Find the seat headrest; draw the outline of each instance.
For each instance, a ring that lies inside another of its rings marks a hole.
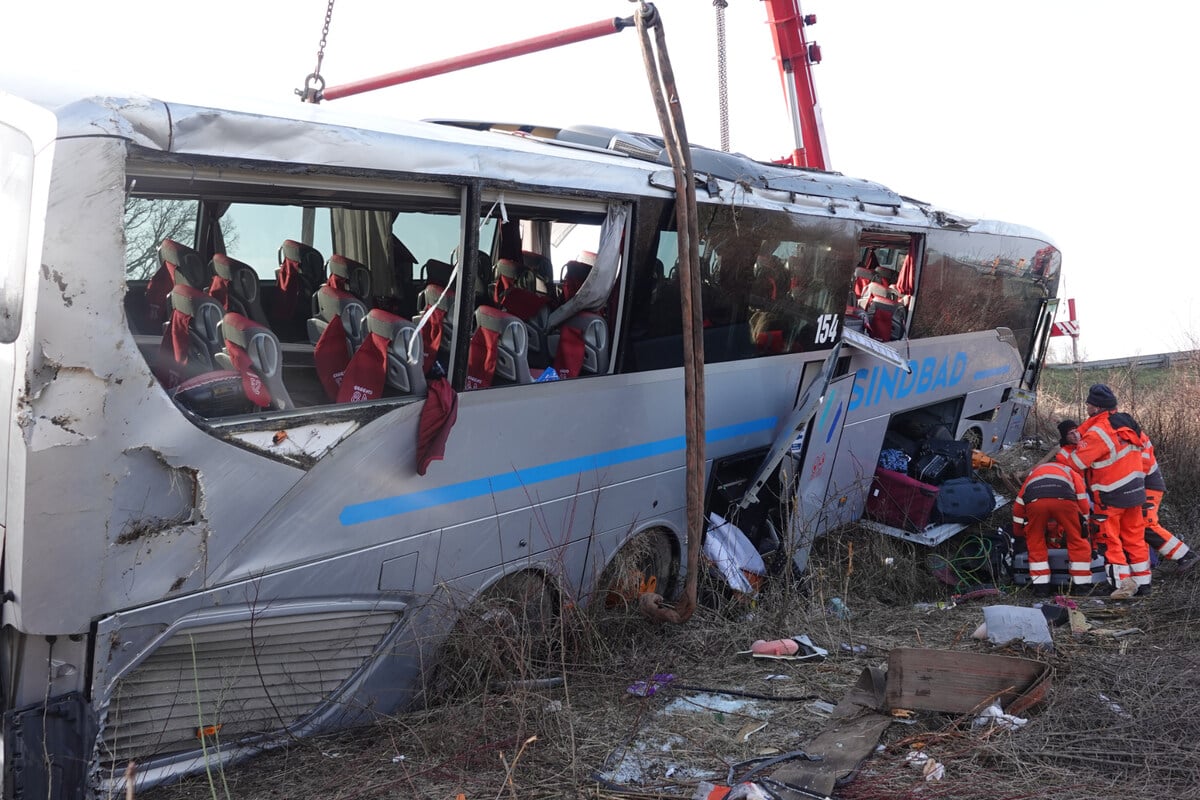
[[[522,260],[526,268],[542,278],[548,284],[553,281],[553,266],[551,261],[547,256],[530,251],[522,251]]]
[[[414,323],[406,318],[380,309],[373,309],[366,315],[366,324],[368,331],[393,341],[400,330],[415,327]]]
[[[443,287],[448,284],[454,268],[451,264],[435,259],[428,259],[422,266],[422,271],[426,279],[427,283],[436,284]]]
[[[364,270],[368,268],[360,262],[338,254],[333,254],[327,261],[326,266],[328,273],[349,280],[352,274],[357,270]]]
[[[362,301],[355,295],[349,292],[332,287],[328,285],[320,286],[316,293],[320,318],[328,322],[335,315],[342,314],[347,308],[355,306],[363,310],[359,313],[365,314],[366,310]]]
[[[194,287],[205,287],[209,283],[206,266],[198,252],[192,248],[168,238],[163,240],[158,249],[158,256],[161,264],[170,263],[176,267],[175,280],[176,284],[181,282]]]
[[[325,282],[325,260],[319,250],[306,244],[289,239],[283,242],[278,253],[279,262],[282,266],[285,259],[299,263],[302,275],[314,286]]]
[[[503,277],[515,280],[521,275],[524,270],[522,266],[512,259],[506,258],[502,258],[495,264],[495,273],[497,277]]]
[[[227,280],[233,280],[235,272],[248,270],[253,271],[253,269],[250,265],[223,254],[215,254],[211,261],[211,265],[216,275]]]
[[[218,305],[216,300],[201,290],[193,287],[177,283],[173,288],[171,294],[172,307],[182,313],[192,317],[196,316],[196,309],[206,302]]]
[[[262,325],[247,317],[237,312],[227,312],[222,319],[222,333],[227,340],[244,348],[253,335],[264,332],[274,338],[274,333],[266,326]]]
[[[476,309],[476,319],[479,325],[495,331],[502,331],[510,325],[515,323],[523,326],[520,318],[503,310],[488,306],[481,306]]]
[[[436,303],[441,310],[448,312],[453,308],[455,297],[455,292],[451,290],[443,292],[445,286],[430,283],[425,287],[424,292],[425,301],[428,306]]]

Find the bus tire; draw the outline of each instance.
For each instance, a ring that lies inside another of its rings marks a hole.
[[[609,609],[636,607],[641,593],[656,593],[670,599],[675,594],[678,572],[678,555],[671,536],[663,529],[651,529],[635,535],[623,545],[605,567],[597,588],[604,607]]]
[[[513,683],[538,678],[555,669],[559,627],[559,595],[555,586],[545,575],[535,570],[523,570],[505,576],[481,592],[469,608],[462,612],[446,641],[436,667],[437,676],[433,684],[434,694],[468,697]]]
[[[981,429],[977,427],[971,427],[962,434],[961,440],[970,444],[973,449],[978,450],[982,449],[983,439],[983,434]]]

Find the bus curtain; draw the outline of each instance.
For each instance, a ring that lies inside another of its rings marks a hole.
[[[448,436],[457,419],[458,397],[439,366],[428,377],[428,392],[419,418],[417,436],[417,474],[424,476],[431,461],[443,459]]]
[[[904,259],[896,281],[895,288],[900,295],[913,295],[915,287],[915,255],[920,242],[919,236],[912,236],[907,254]]]

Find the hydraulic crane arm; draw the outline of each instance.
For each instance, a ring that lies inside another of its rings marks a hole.
[[[828,169],[829,162],[822,121],[812,76],[812,65],[821,61],[819,46],[806,42],[805,27],[816,23],[815,15],[802,16],[798,0],[765,0],[784,92],[793,126],[795,147],[790,159],[784,159],[795,166]]]

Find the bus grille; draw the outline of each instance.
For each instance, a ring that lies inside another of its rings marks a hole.
[[[143,662],[116,683],[111,699],[101,749],[103,760],[118,765],[130,760],[227,744],[259,734],[277,732],[314,712],[370,657],[399,618],[396,611],[352,611],[263,617],[185,629],[168,639]]]

